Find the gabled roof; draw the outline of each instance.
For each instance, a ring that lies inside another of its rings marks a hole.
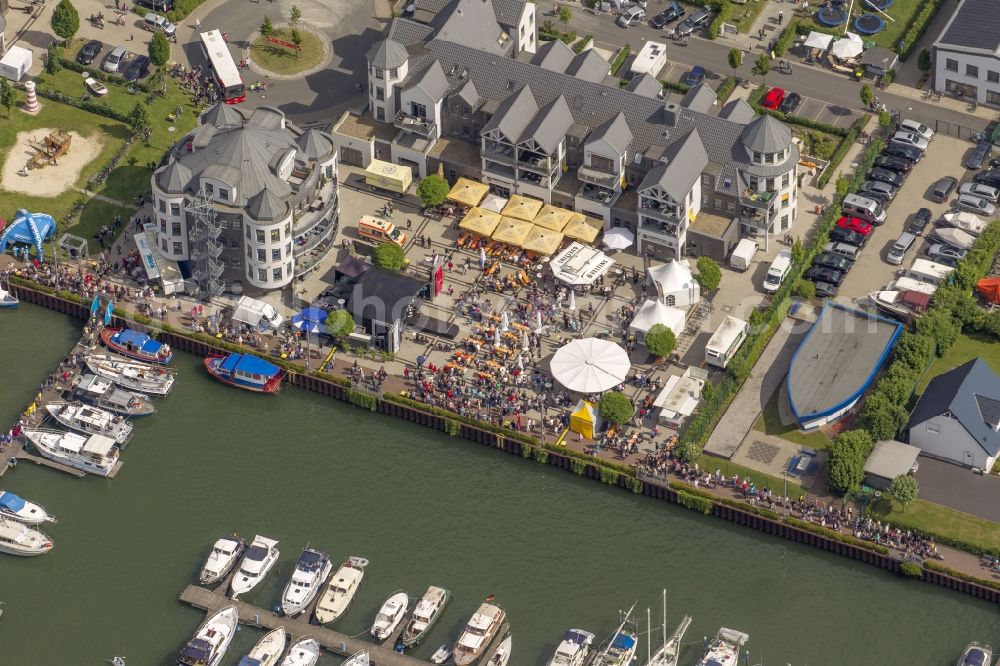
[[[485,134],[494,129],[498,129],[508,141],[514,143],[518,142],[524,130],[537,113],[539,107],[529,87],[525,84],[516,92],[506,97],[502,102],[488,123],[484,127],[481,133]]]
[[[287,216],[288,207],[286,203],[268,190],[264,189],[252,197],[247,202],[247,212],[254,220],[265,222],[271,222],[283,220]]]
[[[610,65],[595,49],[588,49],[575,56],[573,60],[564,72],[579,79],[598,83],[602,82],[609,75],[610,69]]]
[[[193,175],[190,169],[179,162],[173,161],[162,169],[156,174],[156,179],[158,187],[167,193],[178,194],[184,192]]]
[[[650,170],[640,186],[641,190],[656,184],[667,193],[674,201],[683,202],[688,193],[699,178],[708,163],[708,156],[697,129],[693,129],[683,138],[670,144],[665,150],[663,157],[666,163],[657,166]]]
[[[932,379],[918,401],[911,415],[908,428],[913,428],[932,418],[949,412],[990,456],[996,456],[1000,451],[1000,434],[990,424],[995,425],[1000,417],[1000,378],[982,358],[977,358]]]
[[[387,37],[405,47],[421,44],[429,39],[434,30],[432,26],[404,18],[397,18],[391,24]]]
[[[791,130],[785,125],[769,114],[765,113],[746,126],[739,139],[749,152],[774,153],[782,151],[791,144],[792,137]]]
[[[652,99],[658,99],[659,95],[663,92],[663,85],[652,76],[645,73],[640,76],[633,77],[626,88],[630,92]]]
[[[712,89],[707,83],[702,83],[689,89],[680,102],[681,106],[703,113],[708,113],[716,103],[717,97],[716,91]]]
[[[756,115],[752,107],[743,98],[737,98],[725,104],[719,112],[719,117],[730,120],[737,123],[745,124],[750,122],[754,119]]]
[[[513,41],[496,20],[492,2],[481,0],[457,0],[437,14],[432,24],[437,28],[435,37],[474,48],[484,54],[505,55],[513,48]]]
[[[567,131],[574,121],[564,97],[561,95],[538,111],[532,121],[525,130],[520,141],[533,140],[549,155],[554,155],[557,151],[559,144],[565,136]]]
[[[466,81],[453,93],[460,98],[473,110],[477,109],[482,100],[472,79]]]
[[[493,0],[493,4],[496,20],[500,25],[505,26],[515,27],[520,18],[523,13],[526,3],[524,0]]]
[[[417,88],[423,92],[426,96],[435,101],[441,100],[449,87],[449,83],[441,66],[440,61],[435,60],[425,69],[415,76],[410,78],[410,83],[405,87],[408,89],[413,88]]]
[[[546,42],[540,46],[531,61],[531,63],[548,70],[561,73],[566,71],[576,55],[565,43],[557,39]]]
[[[408,61],[408,54],[406,48],[401,44],[391,39],[383,39],[372,45],[366,56],[373,66],[383,69],[394,69],[398,68]]]
[[[1000,14],[997,10],[997,0],[962,0],[943,30],[935,45],[948,48],[953,47],[960,51],[977,50],[997,53],[1000,49]]]
[[[624,155],[633,138],[632,133],[625,118],[624,114],[620,113],[594,129],[586,141],[604,140],[620,155]]]

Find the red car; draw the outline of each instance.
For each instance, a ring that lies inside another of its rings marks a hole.
[[[869,235],[873,231],[873,226],[869,223],[859,218],[846,216],[841,218],[837,221],[836,226],[848,230],[857,232],[865,236]]]
[[[762,101],[762,106],[768,109],[777,110],[784,100],[786,93],[781,87],[774,87],[766,93]]]

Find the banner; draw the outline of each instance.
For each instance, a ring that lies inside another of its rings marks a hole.
[[[110,324],[112,319],[113,309],[113,301],[109,300],[105,310],[104,321],[104,325],[106,326]]]
[[[95,295],[90,308],[90,315],[95,317],[100,307],[99,298]]]

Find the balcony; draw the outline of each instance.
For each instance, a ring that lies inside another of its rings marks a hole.
[[[672,223],[651,219],[641,215],[639,220],[638,231],[642,234],[650,235],[672,240],[678,240],[683,232],[679,224]]]
[[[648,197],[640,196],[639,203],[639,211],[640,215],[648,216],[664,220],[678,220],[679,207],[675,205],[662,202]]]
[[[548,188],[551,186],[551,179],[534,173],[521,171],[519,175],[519,180],[541,187]]]
[[[762,192],[747,188],[742,192],[740,197],[741,203],[745,206],[758,209],[768,209],[772,208],[776,198],[776,193],[772,191],[766,191]]]
[[[507,145],[495,143],[487,143],[481,153],[482,157],[488,160],[499,163],[513,166],[516,162],[514,154],[514,148]]]
[[[497,163],[490,158],[485,160],[482,168],[484,175],[489,175],[513,183],[515,179],[515,171],[513,167],[502,163]]]
[[[518,154],[518,158],[517,163],[519,167],[534,170],[547,175],[551,174],[554,169],[558,167],[558,161],[542,154],[529,151],[521,150]]]
[[[302,256],[307,254],[322,243],[332,238],[336,230],[339,217],[335,208],[328,208],[318,224],[313,225],[307,232],[295,236],[293,253],[297,261]]]
[[[436,132],[436,123],[419,116],[411,115],[401,111],[394,117],[394,126],[398,129],[417,134],[425,138],[431,138]]]
[[[618,196],[619,192],[612,188],[598,186],[585,181],[577,192],[577,196],[588,201],[595,202],[604,206],[611,207],[614,203]]]
[[[617,174],[604,171],[590,167],[582,166],[578,168],[577,175],[582,182],[587,183],[609,189],[614,189],[621,179],[621,174]]]

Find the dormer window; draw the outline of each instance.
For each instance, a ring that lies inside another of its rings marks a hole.
[[[754,152],[753,154],[753,158],[754,162],[758,163],[762,163],[763,158],[762,154],[758,152]]]

